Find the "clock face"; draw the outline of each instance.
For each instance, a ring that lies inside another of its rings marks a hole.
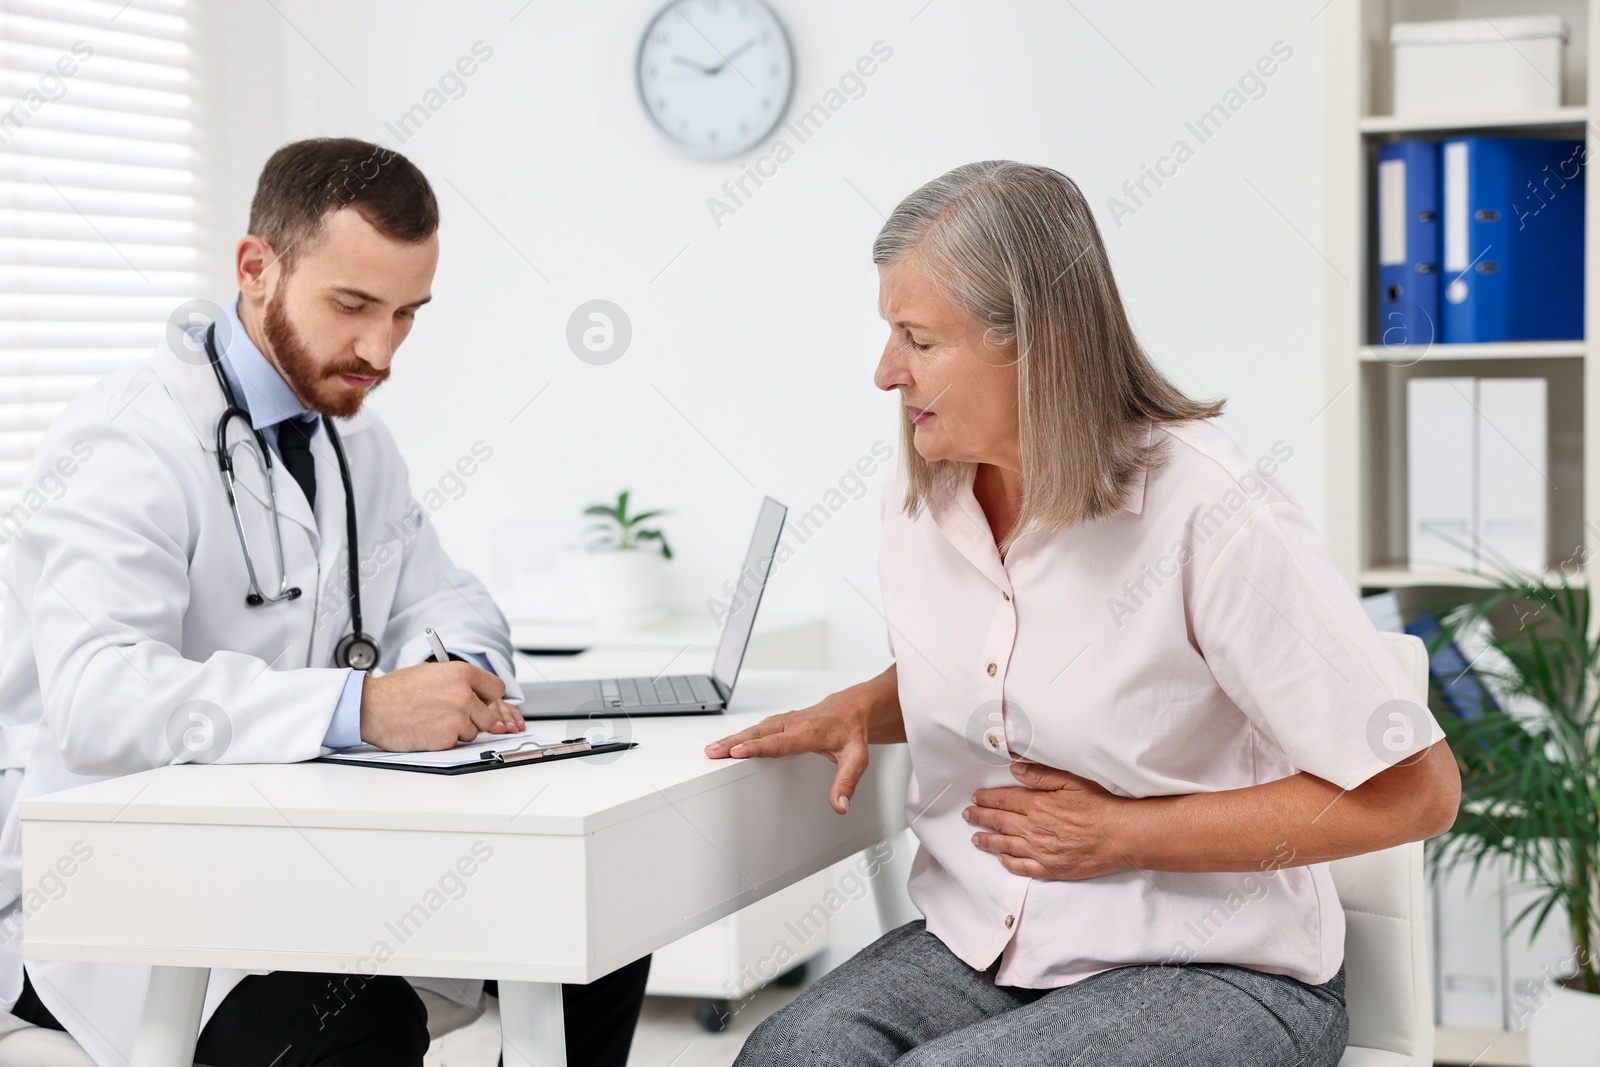
[[[675,0],[660,11],[646,31],[639,50],[637,76],[642,103],[657,127],[674,143],[695,154],[711,157],[733,156],[761,142],[782,117],[793,85],[793,62],[788,38],[774,14],[759,0]]]

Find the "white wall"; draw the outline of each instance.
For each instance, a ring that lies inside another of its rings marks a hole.
[[[793,37],[799,75],[792,112],[811,106],[877,40],[892,46],[893,58],[743,206],[716,226],[706,205],[741,162],[691,162],[659,138],[637,103],[631,67],[639,36],[659,0],[562,3],[516,0],[283,2],[283,124],[289,135],[345,134],[384,140],[412,157],[436,184],[444,213],[443,258],[434,295],[375,405],[397,431],[418,485],[432,482],[479,437],[496,455],[435,520],[458,559],[481,572],[491,569],[491,524],[508,517],[568,514],[627,485],[644,504],[674,509],[668,529],[682,557],[670,570],[670,595],[682,606],[703,604],[737,566],[761,492],[802,510],[817,502],[878,438],[895,444],[896,404],[869,382],[886,331],[877,317],[869,246],[884,213],[916,185],[961,162],[1001,156],[1052,165],[1074,177],[1096,207],[1135,325],[1157,360],[1193,394],[1228,396],[1230,428],[1251,456],[1283,438],[1295,451],[1281,478],[1320,523],[1323,503],[1321,328],[1322,54],[1315,2],[1046,0],[770,0]],[[844,506],[776,577],[770,605],[828,614],[835,665],[870,668],[887,660],[883,624],[874,607],[878,476],[865,500]],[[576,360],[563,341],[567,317],[580,302],[599,296],[623,306],[634,324],[633,347],[619,363],[597,368]],[[480,39],[494,50],[459,99],[447,103],[403,146],[387,127]],[[1294,54],[1207,144],[1184,129],[1280,39]],[[1115,224],[1106,201],[1183,137],[1196,152],[1136,213]]]

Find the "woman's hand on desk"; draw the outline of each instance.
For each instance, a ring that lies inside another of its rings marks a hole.
[[[830,790],[830,804],[840,815],[847,812],[850,798],[867,768],[870,709],[861,700],[853,698],[853,689],[831,695],[817,704],[805,709],[774,715],[751,727],[706,746],[706,754],[712,758],[778,757],[807,752],[820,753],[834,762],[838,768]]]
[[[1059,880],[1080,880],[1131,869],[1134,865],[1104,832],[1120,805],[1131,803],[1088,779],[1040,764],[1017,762],[1011,768],[1021,785],[980,790],[974,794],[974,804],[963,811],[964,819],[980,829],[973,837],[974,846],[995,854],[1008,871],[1028,877]]]
[[[809,752],[821,753],[839,766],[830,790],[830,804],[837,813],[846,814],[850,799],[868,765],[868,744],[905,742],[904,723],[898,697],[897,667],[892,666],[871,680],[833,694],[809,708],[771,716],[756,725],[706,746],[706,754],[711,758],[777,757]]]

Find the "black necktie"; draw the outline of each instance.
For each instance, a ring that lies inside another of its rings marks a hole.
[[[315,462],[310,450],[310,438],[316,427],[316,422],[310,419],[286,419],[279,424],[277,439],[279,453],[285,467],[302,489],[314,512],[316,491]]]

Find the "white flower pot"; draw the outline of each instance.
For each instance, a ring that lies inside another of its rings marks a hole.
[[[1548,1000],[1531,1016],[1528,1030],[1530,1065],[1534,1067],[1594,1067],[1600,1048],[1600,995],[1571,990],[1555,980],[1547,983]]]
[[[584,558],[586,588],[595,621],[601,627],[626,629],[641,628],[657,622],[665,617],[661,591],[661,570],[663,558],[655,548],[636,549],[600,549],[587,552]]]

